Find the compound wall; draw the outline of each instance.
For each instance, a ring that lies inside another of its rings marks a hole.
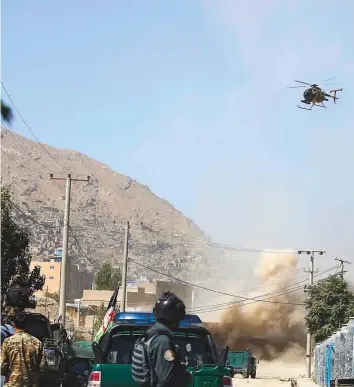
[[[354,317],[350,318],[348,323],[330,337],[321,343],[318,343],[315,348],[314,361],[314,377],[317,384],[326,387],[330,387],[330,381],[333,380],[354,379]]]

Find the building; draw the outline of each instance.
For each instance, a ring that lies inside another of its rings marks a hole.
[[[85,270],[82,270],[79,265],[68,263],[67,271],[68,275],[67,282],[67,300],[71,300],[82,297],[84,289],[92,288],[93,278],[93,274]],[[41,270],[41,273],[45,275],[46,279],[43,291],[47,291],[50,293],[59,293],[60,287],[61,264],[61,260],[56,257],[52,258],[46,258],[40,261],[32,261],[30,267],[31,271],[36,266],[40,266]]]
[[[156,301],[162,293],[169,291],[173,292],[185,302],[187,308],[190,308],[192,304],[193,290],[191,286],[179,283],[162,281],[156,280],[152,282],[147,282],[144,278],[141,282],[137,281],[131,282],[129,287],[127,285],[126,304],[126,311],[147,312],[152,312]],[[104,290],[93,290],[85,289],[83,292],[83,296],[80,302],[81,307],[88,308],[88,315],[86,315],[84,326],[91,327],[93,323],[93,315],[95,311],[102,303],[107,307],[113,292]],[[120,303],[122,296],[122,290],[120,287],[117,299],[117,306],[120,307]]]

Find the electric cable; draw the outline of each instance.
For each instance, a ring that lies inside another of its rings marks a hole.
[[[142,267],[153,272],[155,272],[168,278],[170,278],[182,283],[204,290],[210,291],[216,293],[237,298],[248,301],[251,300],[253,301],[256,298],[253,298],[238,296],[234,294],[227,293],[212,289],[186,281],[159,271],[149,267],[138,262],[134,259],[130,258],[129,260],[133,262],[137,265]],[[262,302],[278,304],[305,305],[302,303],[300,304],[296,303],[278,302],[274,301],[274,302],[263,300],[256,300],[258,302]]]
[[[27,128],[31,133],[38,143],[49,156],[59,165],[67,171],[70,172],[70,170],[53,157],[51,153],[47,150],[30,127],[15,104],[5,86],[3,82],[1,81],[2,86],[5,92],[16,111],[23,122]]]

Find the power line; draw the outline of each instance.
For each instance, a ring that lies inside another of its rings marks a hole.
[[[134,259],[130,258],[129,260],[133,262],[137,265],[142,267],[146,269],[177,281],[200,289],[205,290],[224,295],[242,299],[243,300],[255,300],[255,298],[244,297],[233,294],[228,293],[219,291],[212,289],[183,280],[167,274],[151,268],[140,263],[139,263]],[[274,301],[274,302],[262,300],[257,300],[257,302],[273,303],[278,304],[283,304],[300,305],[304,305],[303,303],[299,304],[295,303],[279,302]]]
[[[40,175],[44,174],[43,173],[30,168],[27,166],[19,162],[11,156],[3,149],[0,150],[10,159],[22,167],[27,169]]]
[[[231,250],[243,252],[254,253],[259,253],[278,254],[282,254],[297,255],[297,253],[295,252],[290,252],[285,250],[271,251],[253,248],[249,248],[243,247],[224,244],[212,242],[204,241],[200,240],[201,244],[201,246],[206,246],[214,248],[218,248]],[[154,245],[138,244],[139,245],[134,245],[134,248],[141,248],[158,247],[158,245]],[[184,241],[195,242],[195,239],[190,238],[190,239],[186,238],[188,239],[184,239]]]
[[[287,279],[286,281],[282,281],[269,284],[262,286],[257,287],[255,288],[247,289],[234,293],[236,294],[240,294],[261,289],[268,287],[276,286],[276,285],[289,282]],[[214,297],[221,297],[224,295],[214,295],[212,296],[198,297],[194,299],[197,300],[204,299]],[[302,278],[307,277],[307,275],[303,275],[303,276],[294,277],[293,280]]]
[[[257,302],[257,300],[248,303],[240,304],[244,301],[237,301],[219,304],[201,306],[193,309],[193,312],[209,312],[227,309],[229,309],[240,306],[248,305]],[[278,297],[298,291],[304,288],[301,286],[297,286],[296,288],[290,289],[290,287],[296,284],[290,285],[288,291],[283,291],[288,288],[278,289],[277,291],[266,293],[256,297],[262,297],[267,295],[271,296],[266,298],[267,299]],[[336,266],[325,270],[315,276],[319,276],[324,274],[338,267]],[[230,307],[225,308],[222,306],[228,306],[230,305],[235,305]],[[304,282],[303,280],[298,283]]]
[[[10,200],[10,203],[20,212],[27,218],[38,225],[45,228],[61,228],[61,226],[57,227],[58,226],[53,226],[45,225],[41,223],[32,217],[21,210],[14,202]],[[99,266],[91,260],[81,246],[76,236],[71,228],[70,224],[69,227],[70,231],[80,250],[83,254],[86,259],[95,267],[99,270]]]
[[[12,205],[13,206],[22,214],[27,218],[38,225],[44,228],[54,228],[58,229],[62,227],[60,226],[55,226],[45,225],[41,223],[29,215],[27,214],[18,207],[13,201],[9,200]]]
[[[213,312],[240,307],[256,303],[260,301],[260,300],[254,300],[249,302],[241,301],[225,304],[226,306],[221,305],[216,307],[210,308],[207,307],[198,309],[198,308],[193,309],[193,312],[200,313]],[[262,301],[266,302],[266,300],[272,299],[278,297],[288,294],[289,294],[302,289],[303,287],[301,286],[296,289],[290,290],[277,295],[272,295],[262,299]],[[304,304],[291,303],[287,303],[287,305],[299,305],[303,306]],[[281,303],[279,302],[275,302],[267,301],[270,303]]]
[[[15,104],[7,90],[3,82],[1,80],[2,88],[3,86],[5,92],[16,111],[25,125],[34,137],[38,143],[51,158],[59,165],[67,171],[69,172],[71,171],[52,156],[52,155],[44,146],[40,141],[36,135],[27,123],[26,121]]]
[[[95,267],[98,269],[101,268],[98,265],[91,260],[81,246],[79,242],[70,225],[69,224],[69,229],[80,250],[88,261]]]
[[[39,161],[32,157],[30,153],[26,151],[26,150],[19,141],[9,128],[7,127],[3,121],[2,119],[1,121],[2,125],[3,125],[10,135],[15,141],[18,145],[31,159],[37,163],[43,168],[51,172],[60,173],[49,168],[44,165],[42,165]]]

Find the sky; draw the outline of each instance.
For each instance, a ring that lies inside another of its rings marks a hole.
[[[329,267],[337,256],[351,261],[354,248],[354,129],[353,125],[354,91],[354,4],[351,0],[331,1],[280,0],[108,1],[75,0],[47,1],[3,0],[2,5],[2,80],[23,116],[41,141],[60,148],[75,149],[150,187],[153,192],[166,199],[194,221],[217,242],[255,248],[325,249],[328,253],[318,267]],[[332,77],[335,86],[344,88],[337,105],[327,102],[328,109],[316,108],[310,113],[297,108],[304,89],[287,89],[296,79],[316,84]],[[27,137],[31,135],[18,117],[13,126],[15,131]]]

